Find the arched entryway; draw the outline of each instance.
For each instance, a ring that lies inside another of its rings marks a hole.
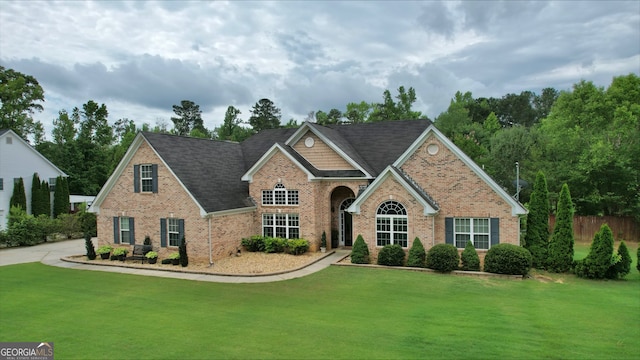
[[[351,216],[352,215],[345,210],[355,201],[355,194],[349,187],[343,186],[338,186],[332,191],[331,196],[331,248],[335,248],[345,246],[352,246],[353,240],[353,236]]]

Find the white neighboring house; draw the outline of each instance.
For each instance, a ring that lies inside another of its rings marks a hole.
[[[44,180],[50,184],[50,189],[54,190],[55,184],[55,180],[58,176],[67,177],[67,175],[36,150],[28,143],[14,132],[8,129],[0,129],[0,230],[5,229],[7,224],[9,214],[10,202],[13,191],[15,179],[23,178],[27,203],[27,213],[31,214],[31,191],[33,174],[37,172],[41,181]],[[51,193],[51,198],[53,202],[53,193]]]

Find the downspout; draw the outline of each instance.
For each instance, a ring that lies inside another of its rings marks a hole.
[[[212,245],[211,226],[211,215],[209,215],[208,218],[208,235],[209,255],[209,267],[213,266],[212,255]]]
[[[435,215],[432,215],[432,248],[435,244]]]

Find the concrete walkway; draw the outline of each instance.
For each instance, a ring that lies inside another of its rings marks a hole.
[[[40,261],[46,265],[83,270],[101,271],[150,276],[214,282],[227,283],[255,283],[281,281],[305,276],[326,268],[350,253],[350,250],[338,249],[332,254],[308,266],[301,269],[281,274],[257,276],[231,276],[187,273],[167,271],[130,268],[123,267],[92,265],[67,262],[60,259],[64,257],[86,253],[85,244],[83,239],[40,244],[36,246],[5,249],[0,250],[0,266]]]

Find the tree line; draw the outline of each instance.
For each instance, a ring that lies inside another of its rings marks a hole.
[[[544,171],[552,194],[558,194],[565,183],[570,187],[576,213],[582,215],[634,215],[640,220],[640,79],[634,74],[614,77],[609,87],[600,87],[584,80],[573,85],[572,89],[563,91],[545,87],[539,95],[530,91],[508,94],[498,98],[474,97],[471,92],[456,92],[448,108],[433,120],[437,128],[491,175],[501,186],[514,195],[518,192],[521,203],[528,203],[532,190],[531,185],[516,190],[516,162],[520,173],[520,185],[533,182],[538,171]],[[179,135],[240,142],[261,130],[284,127],[299,127],[298,119],[283,122],[281,112],[274,102],[265,98],[256,102],[245,120],[238,108],[229,105],[221,124],[213,129],[206,129],[199,105],[188,99],[172,106],[171,126],[162,120],[153,126],[147,123],[137,126],[133,120],[125,118],[109,123],[107,107],[92,100],[68,112],[62,109],[53,123],[52,140],[45,140],[42,124],[32,119],[33,112],[41,111],[44,94],[36,78],[0,66],[0,128],[10,128],[24,138],[31,137],[37,150],[70,175],[69,188],[72,194],[95,195],[114,170],[138,131],[164,132]],[[349,102],[342,111],[336,108],[310,111],[304,120],[321,124],[353,124],[380,121],[428,118],[420,112],[413,109],[417,96],[413,88],[400,86],[394,96],[388,89],[383,92],[381,102]],[[557,195],[550,195],[552,212],[557,207]]]

